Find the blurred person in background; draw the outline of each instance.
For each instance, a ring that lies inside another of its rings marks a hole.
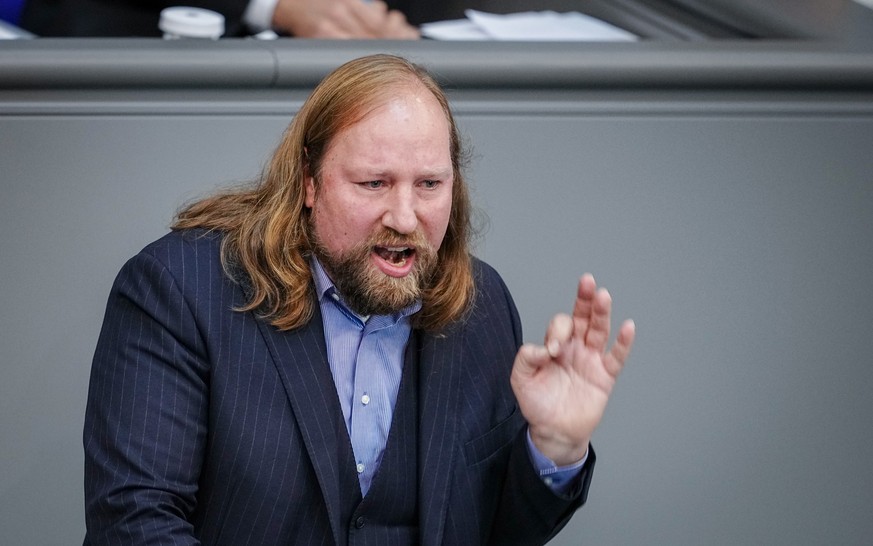
[[[397,39],[417,39],[420,33],[407,19],[403,12],[380,0],[364,1],[358,0],[102,0],[26,0],[20,22],[21,27],[39,36],[50,37],[156,37],[162,35],[158,25],[161,9],[178,5],[208,9],[225,16],[225,37],[241,37],[267,30],[275,30],[278,34],[306,38],[350,39],[355,38]]]

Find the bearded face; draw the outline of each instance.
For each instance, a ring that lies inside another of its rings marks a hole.
[[[429,286],[437,264],[437,252],[418,231],[406,237],[384,227],[347,251],[336,253],[332,252],[321,242],[316,233],[313,252],[327,272],[350,309],[362,316],[393,314],[421,299],[423,290]],[[386,274],[372,263],[371,256],[375,253],[381,258],[402,267],[412,260],[410,271],[405,275],[397,277]]]
[[[314,251],[349,306],[361,315],[394,313],[418,299],[433,277],[437,254],[448,228],[452,207],[454,172],[451,158],[449,124],[444,112],[432,94],[422,86],[401,89],[361,119],[332,137],[315,172],[306,177],[305,205],[310,209],[310,225]]]

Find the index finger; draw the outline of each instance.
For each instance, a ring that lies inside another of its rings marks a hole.
[[[589,273],[585,273],[580,279],[577,290],[577,294],[574,306],[573,314],[574,326],[574,333],[583,340],[587,332],[590,322],[594,299],[596,292],[596,282],[593,276]]]
[[[603,353],[606,349],[610,334],[610,327],[612,300],[610,295],[606,289],[601,288],[596,291],[592,304],[592,308],[587,331],[584,335],[584,339],[586,346],[592,350]]]
[[[355,18],[358,25],[365,30],[367,34],[373,37],[379,37],[385,27],[388,23],[388,7],[386,3],[380,0],[360,1],[362,0],[352,0],[349,4],[352,14]]]
[[[397,10],[389,10],[387,17],[387,22],[380,35],[381,38],[402,39],[418,39],[421,37],[420,32],[417,28],[410,25],[403,13]]]

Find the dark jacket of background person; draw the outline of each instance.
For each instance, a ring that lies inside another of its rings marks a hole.
[[[26,0],[20,23],[21,27],[39,36],[52,37],[154,37],[162,35],[157,25],[162,8],[180,5],[204,8],[219,12],[225,17],[225,37],[241,37],[251,33],[242,19],[248,4],[246,0]],[[411,24],[416,25],[425,22],[463,16],[463,9],[455,8],[456,0],[430,3],[424,0],[386,0],[389,7],[403,12]]]
[[[246,0],[41,0],[27,0],[19,23],[21,27],[39,36],[50,37],[158,37],[162,35],[158,25],[161,10],[167,7],[181,5],[210,9],[225,16],[225,36],[231,37],[248,35],[248,30],[242,20],[247,4]]]

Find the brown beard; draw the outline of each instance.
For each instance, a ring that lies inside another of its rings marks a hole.
[[[362,316],[393,314],[420,300],[425,289],[430,286],[437,263],[437,251],[418,230],[408,237],[386,227],[372,234],[364,241],[339,255],[330,252],[320,240],[310,223],[311,234],[314,241],[313,252],[331,279],[346,305],[353,311]],[[403,277],[393,277],[385,274],[372,264],[370,256],[375,246],[388,247],[406,246],[415,248],[415,261],[409,274]]]

